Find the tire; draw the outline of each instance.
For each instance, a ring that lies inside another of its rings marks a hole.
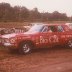
[[[31,53],[32,45],[30,43],[26,42],[25,42],[21,44],[19,49],[19,53],[22,54],[26,54]]]
[[[69,40],[68,43],[68,47],[71,48],[72,48],[72,40]]]

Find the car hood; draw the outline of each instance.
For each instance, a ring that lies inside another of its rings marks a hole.
[[[19,34],[13,33],[11,34],[7,34],[0,36],[3,38],[9,38],[14,37]]]
[[[24,33],[15,33],[3,35],[0,37],[5,38],[9,38],[19,36],[23,36],[27,37],[31,35],[38,34],[36,33],[30,32],[26,32]]]

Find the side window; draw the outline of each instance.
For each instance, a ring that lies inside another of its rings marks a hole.
[[[53,32],[57,32],[57,28],[54,26],[49,26],[49,29]]]
[[[69,28],[65,26],[64,27],[65,31],[69,31]]]
[[[64,32],[64,30],[62,26],[57,26],[57,31],[60,32]]]
[[[48,26],[45,26],[42,31],[43,32],[48,32]]]
[[[69,25],[70,29],[72,29],[72,24]]]

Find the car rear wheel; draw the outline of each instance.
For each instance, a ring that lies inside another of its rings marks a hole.
[[[32,46],[31,47],[30,43],[25,42],[27,43],[22,43],[20,47],[19,52],[22,54],[27,54],[31,52]]]
[[[72,48],[72,40],[69,40],[68,43],[68,47],[71,48]]]

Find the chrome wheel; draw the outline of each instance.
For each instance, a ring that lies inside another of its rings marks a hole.
[[[28,44],[24,44],[23,47],[23,51],[24,53],[28,53],[30,50],[30,46]]]
[[[71,49],[72,47],[72,40],[69,40],[68,43],[68,45]]]
[[[31,48],[32,48],[31,44],[27,42],[25,42],[21,44],[19,48],[19,53],[22,54],[26,54],[31,52]]]

